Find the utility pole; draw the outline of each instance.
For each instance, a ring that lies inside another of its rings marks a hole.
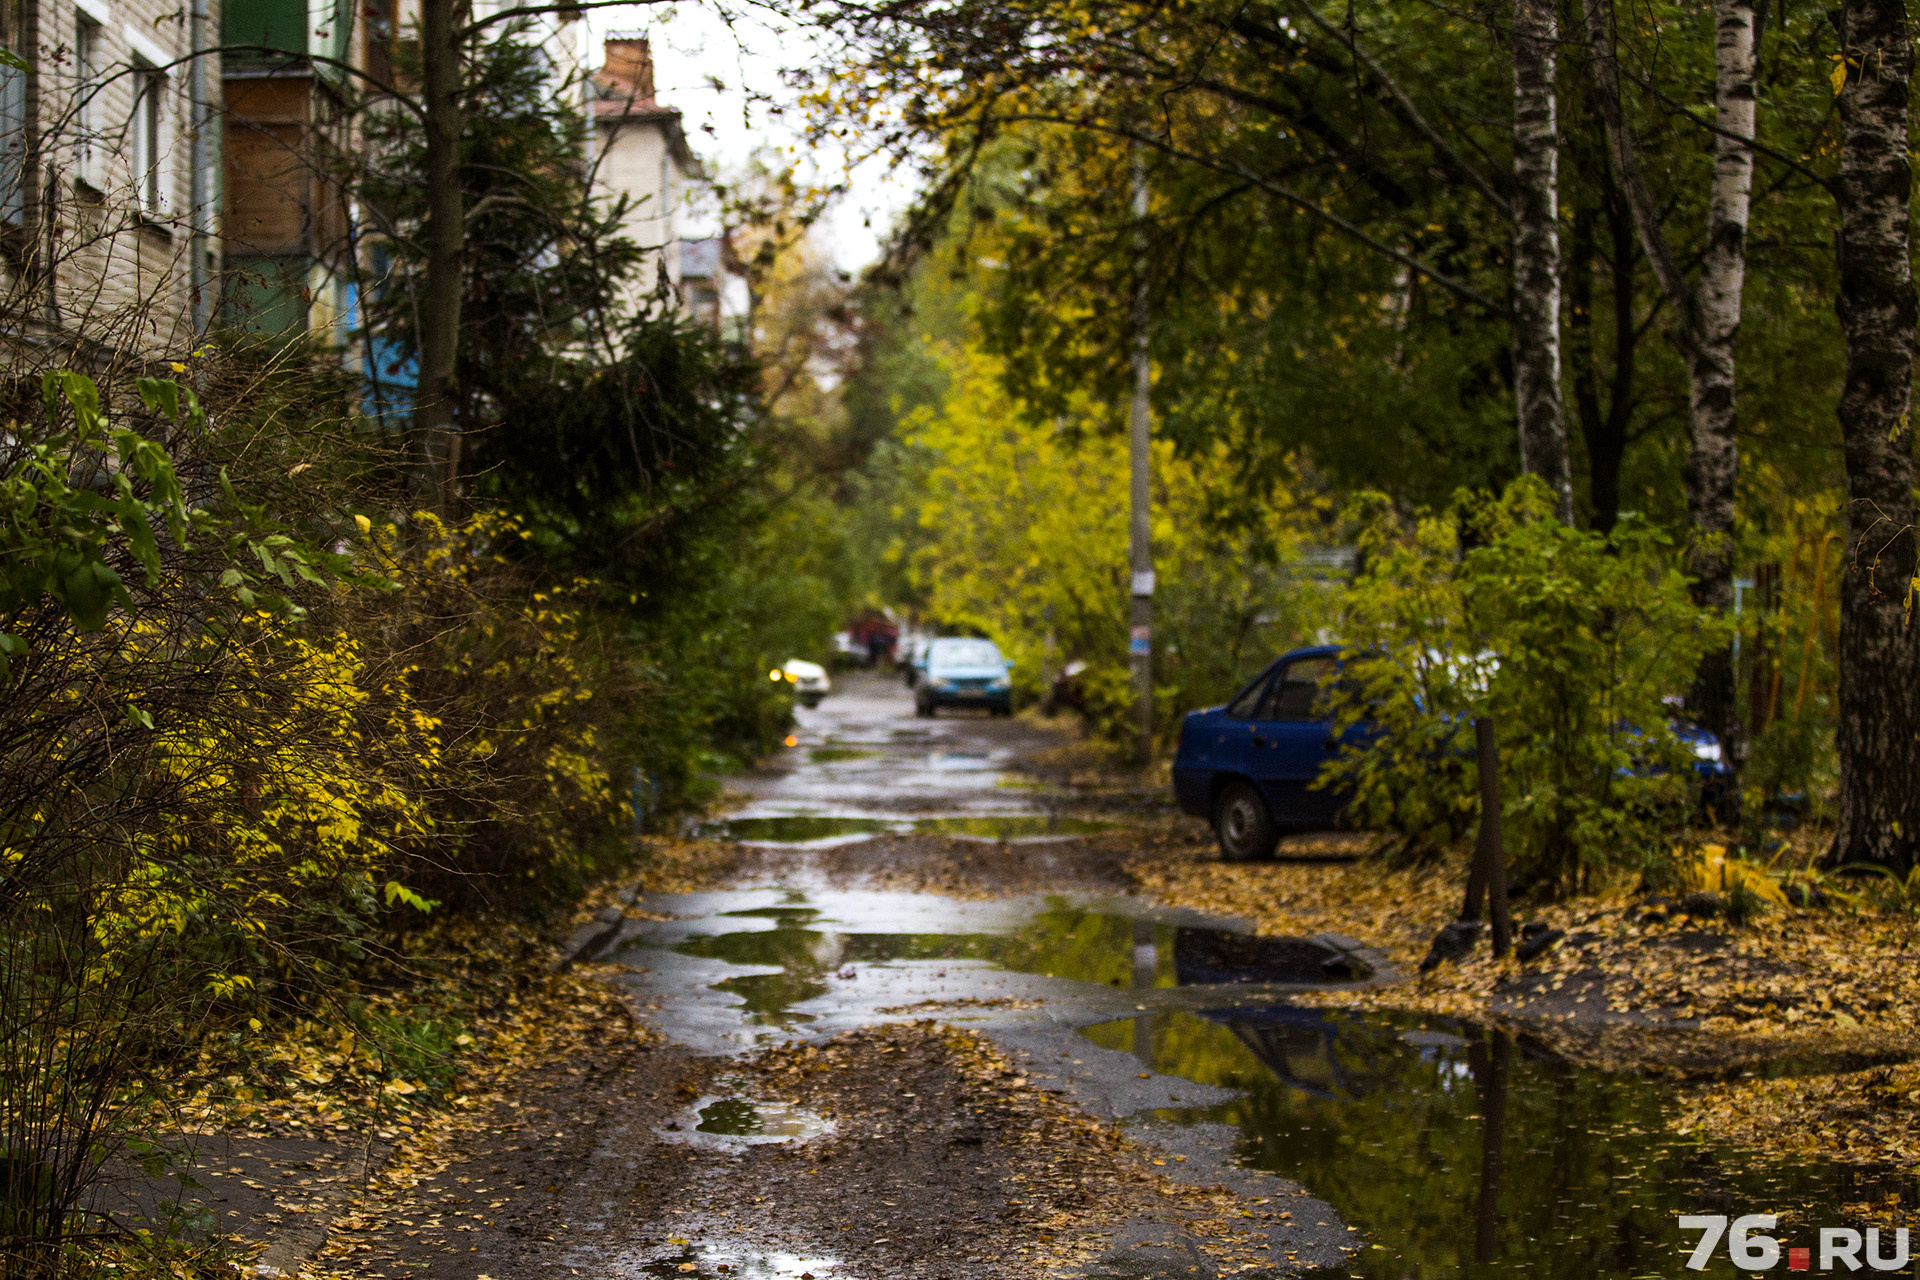
[[[1143,161],[1136,150],[1133,160],[1133,213],[1136,218],[1134,280],[1132,307],[1132,368],[1134,384],[1130,426],[1130,618],[1129,651],[1138,738],[1137,755],[1143,765],[1151,761],[1153,741],[1151,665],[1152,599],[1154,576],[1150,542],[1150,389],[1148,283],[1146,264],[1147,237],[1145,224],[1149,209],[1149,194]]]

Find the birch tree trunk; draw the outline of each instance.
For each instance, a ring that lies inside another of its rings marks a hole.
[[[1738,454],[1736,431],[1735,343],[1741,323],[1747,229],[1754,164],[1750,140],[1756,136],[1754,7],[1752,0],[1714,0],[1716,36],[1716,108],[1715,163],[1701,273],[1689,319],[1693,331],[1683,350],[1689,366],[1689,446],[1684,480],[1694,535],[1691,569],[1696,578],[1695,602],[1725,616],[1733,607],[1733,544]],[[1694,713],[1728,744],[1737,727],[1731,650],[1723,649],[1706,655],[1696,681]]]
[[[1596,112],[1600,115],[1618,182],[1626,198],[1639,239],[1675,319],[1667,334],[1686,362],[1689,380],[1689,436],[1684,481],[1693,535],[1691,558],[1695,602],[1724,614],[1733,606],[1732,545],[1738,465],[1735,371],[1745,269],[1745,246],[1753,171],[1756,43],[1753,0],[1714,0],[1717,134],[1701,274],[1696,288],[1689,288],[1674,258],[1638,168],[1635,142],[1625,120],[1607,0],[1587,0],[1585,11]],[[1692,700],[1695,717],[1728,743],[1736,730],[1731,648],[1708,654],[1701,665]]]
[[[414,418],[416,481],[429,504],[444,508],[451,499],[458,475],[460,450],[455,418],[458,343],[464,287],[464,206],[459,173],[459,146],[463,128],[459,52],[454,42],[458,0],[421,0],[421,52],[428,207],[424,277],[419,315],[419,376]]]
[[[1846,347],[1845,379],[1838,411],[1848,489],[1847,564],[1842,584],[1839,641],[1838,750],[1841,776],[1838,829],[1832,856],[1836,862],[1870,861],[1903,873],[1914,865],[1920,824],[1920,649],[1904,603],[1914,569],[1914,480],[1909,417],[1916,328],[1916,298],[1911,272],[1908,116],[1913,57],[1903,0],[1845,0],[1838,16],[1847,80],[1839,98],[1842,154],[1837,186],[1839,210],[1837,309]]]
[[[1560,389],[1560,252],[1558,231],[1557,130],[1555,81],[1557,22],[1554,0],[1515,0],[1512,32],[1514,92],[1514,148],[1512,345],[1522,470],[1539,476],[1553,491],[1560,520],[1572,522],[1572,496],[1566,431]]]

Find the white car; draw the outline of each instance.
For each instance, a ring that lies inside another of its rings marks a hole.
[[[787,661],[778,675],[792,685],[799,701],[809,709],[816,708],[824,697],[830,692],[831,684],[825,668],[815,663],[795,658]]]

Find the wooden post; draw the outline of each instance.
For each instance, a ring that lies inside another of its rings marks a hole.
[[[1482,812],[1475,857],[1476,866],[1469,883],[1470,905],[1478,906],[1471,898],[1475,879],[1484,885],[1489,904],[1493,938],[1493,954],[1497,958],[1506,954],[1512,943],[1512,925],[1507,898],[1497,754],[1491,718],[1481,717],[1475,720],[1476,751]]]

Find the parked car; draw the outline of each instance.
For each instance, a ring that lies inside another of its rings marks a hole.
[[[792,686],[798,700],[809,709],[816,708],[830,691],[831,684],[826,670],[818,664],[796,658],[786,661],[779,674]]]
[[[992,641],[983,639],[944,637],[929,641],[916,686],[916,713],[923,717],[933,717],[942,706],[984,707],[993,715],[1011,715],[1010,666]]]
[[[1270,857],[1282,834],[1335,828],[1350,797],[1338,789],[1312,787],[1324,763],[1342,750],[1365,745],[1378,731],[1363,720],[1338,733],[1319,693],[1339,672],[1340,646],[1314,646],[1285,653],[1226,705],[1189,713],[1184,720],[1172,773],[1176,802],[1183,812],[1210,820],[1224,860],[1241,861]],[[1726,806],[1733,778],[1716,736],[1695,726],[1675,724],[1672,731],[1693,753],[1706,804]]]

